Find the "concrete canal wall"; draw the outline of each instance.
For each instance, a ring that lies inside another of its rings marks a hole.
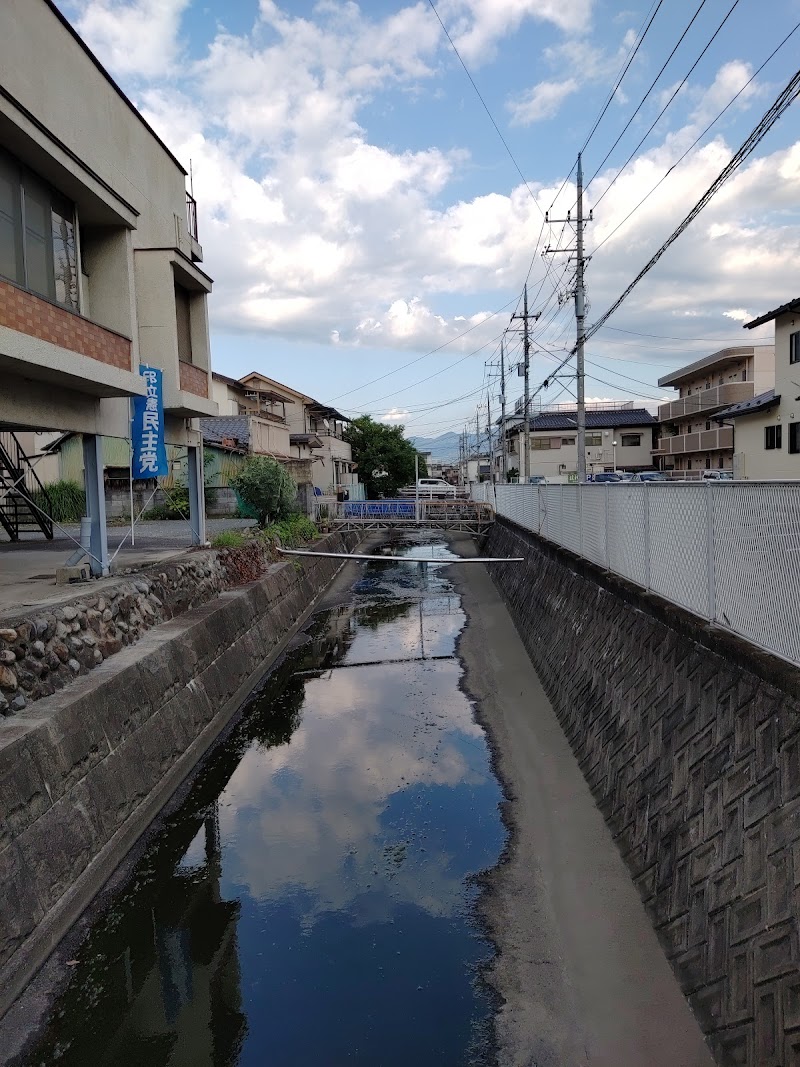
[[[275,564],[256,582],[223,594],[142,634],[136,644],[126,647],[62,690],[41,699],[2,723],[0,746],[0,1016],[6,1009],[233,715],[292,630],[333,578],[341,561],[324,559]],[[357,534],[332,534],[317,545],[322,549],[350,552],[360,538]]]
[[[720,1063],[761,1066],[800,1063],[800,959],[798,941],[800,856],[800,677],[796,670],[708,627],[695,618],[614,578],[502,520],[488,536],[487,555],[527,557],[525,563],[490,568],[598,805],[631,872],[664,949]]]

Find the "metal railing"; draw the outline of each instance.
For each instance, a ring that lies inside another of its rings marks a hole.
[[[428,526],[442,525],[444,529],[454,524],[477,524],[482,526],[494,520],[494,508],[489,504],[464,498],[459,500],[418,500],[410,499],[354,500],[342,502],[320,501],[315,504],[315,520],[320,521],[330,521],[336,523],[398,525],[424,524]]]
[[[612,483],[577,485],[474,485],[473,499],[494,504],[497,514],[691,612],[792,663],[800,666],[800,628],[796,622],[800,591],[800,482],[724,482],[687,483]]]
[[[198,241],[197,206],[195,198],[187,191],[186,196],[187,226],[190,236],[196,241]]]
[[[33,464],[34,458],[27,456],[14,432],[3,430],[0,434],[0,523],[13,542],[19,540],[22,532],[36,528],[49,539],[53,538],[52,502],[44,486],[36,474]]]

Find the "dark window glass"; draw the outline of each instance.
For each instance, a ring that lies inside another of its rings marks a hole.
[[[26,284],[30,290],[55,299],[55,285],[52,262],[52,231],[49,189],[26,174],[24,182],[25,252],[26,266]]]
[[[789,424],[789,445],[788,449],[789,453],[794,454],[800,453],[800,422],[794,422]]]
[[[765,427],[765,450],[781,449],[782,445],[782,426],[779,425]]]
[[[55,301],[76,310],[78,309],[78,292],[77,259],[74,219],[70,202],[54,192],[52,196],[51,218],[55,292]]]
[[[13,162],[0,156],[0,275],[22,284],[24,273],[22,247],[20,190],[19,169]]]
[[[789,355],[790,363],[795,363],[800,362],[800,331],[791,332],[789,339]]]
[[[621,434],[621,442],[622,446],[640,446],[641,442],[641,434]]]
[[[184,362],[192,363],[191,329],[190,296],[188,291],[181,286],[175,284],[175,294],[179,359]]]

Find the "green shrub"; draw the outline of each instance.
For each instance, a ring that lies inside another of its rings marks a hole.
[[[246,538],[240,531],[234,530],[227,530],[221,532],[214,537],[211,543],[213,548],[221,549],[226,548],[238,548],[245,544]]]
[[[189,489],[180,485],[165,492],[165,497],[164,501],[148,510],[144,516],[145,519],[160,520],[179,520],[189,517]]]
[[[86,503],[85,492],[77,482],[61,480],[46,487],[47,498],[40,490],[32,494],[34,503],[57,522],[64,523],[78,523],[86,513]]]
[[[270,525],[265,531],[265,536],[270,540],[278,539],[283,546],[289,548],[297,548],[315,539],[318,535],[318,531],[313,522],[304,515],[297,514],[287,519]]]
[[[258,455],[249,457],[239,472],[229,483],[241,500],[254,514],[262,528],[266,528],[270,523],[279,522],[290,517],[296,505],[297,489],[296,485],[286,469],[272,457]]]

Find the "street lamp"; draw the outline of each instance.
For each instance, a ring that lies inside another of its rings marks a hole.
[[[616,457],[616,451],[617,443],[616,439],[612,439],[613,459],[613,470],[615,474],[617,470]]]

